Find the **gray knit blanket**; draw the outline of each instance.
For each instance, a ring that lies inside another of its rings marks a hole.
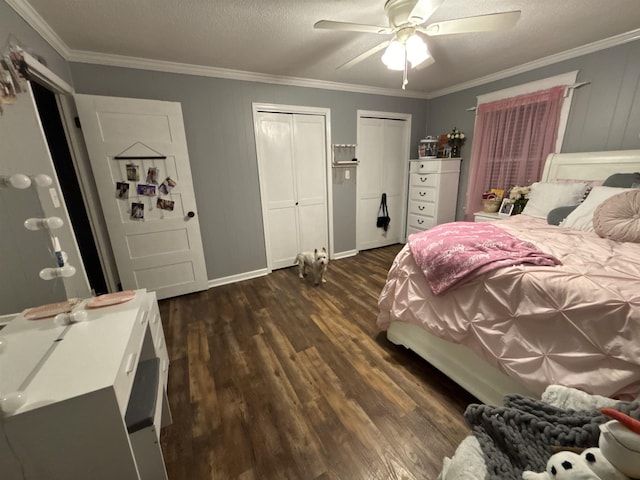
[[[502,407],[479,404],[470,404],[463,416],[478,440],[482,449],[487,469],[486,480],[522,480],[522,471],[529,470],[540,472],[545,470],[547,461],[553,453],[552,446],[585,448],[597,446],[600,433],[599,425],[609,420],[597,410],[567,410],[558,408],[538,400],[514,394],[506,396]],[[640,420],[640,404],[636,402],[619,402],[613,408]]]

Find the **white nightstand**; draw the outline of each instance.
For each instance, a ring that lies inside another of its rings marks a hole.
[[[481,211],[479,212],[475,212],[474,215],[474,222],[491,222],[499,220],[507,217],[499,215],[497,212],[493,213],[489,213]]]

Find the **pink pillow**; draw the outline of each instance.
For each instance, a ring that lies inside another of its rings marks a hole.
[[[640,243],[640,189],[632,189],[626,192],[614,195],[603,202],[595,209],[593,216],[593,223],[594,231],[601,237],[621,242],[631,242]]]

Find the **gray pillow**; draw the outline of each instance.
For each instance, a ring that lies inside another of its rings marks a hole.
[[[564,206],[555,208],[549,211],[547,216],[547,220],[548,224],[553,225],[558,225],[574,210],[579,206],[577,205],[570,206]]]
[[[634,173],[617,173],[610,176],[603,182],[602,186],[625,188],[636,188],[640,187],[640,172]]]

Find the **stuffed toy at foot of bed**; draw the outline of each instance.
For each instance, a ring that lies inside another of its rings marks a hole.
[[[603,408],[602,413],[614,419],[600,426],[599,447],[588,448],[580,454],[564,451],[552,455],[547,463],[546,471],[541,473],[526,471],[522,474],[523,480],[629,480],[635,478],[640,478],[640,422],[613,409]]]

